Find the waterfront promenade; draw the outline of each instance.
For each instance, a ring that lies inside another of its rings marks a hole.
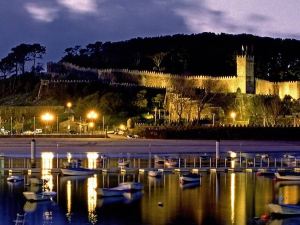
[[[215,140],[173,140],[151,139],[138,139],[116,138],[55,138],[35,137],[37,150],[38,153],[44,151],[51,151],[57,153],[76,152],[80,153],[93,151],[107,153],[133,153],[137,152],[168,153],[174,153],[185,152],[190,153],[213,152],[215,151]],[[242,152],[296,152],[300,150],[300,141],[260,141],[238,140],[220,140],[220,153],[229,151]],[[30,143],[33,138],[31,137],[17,138],[12,137],[10,138],[0,138],[0,153],[30,153]]]

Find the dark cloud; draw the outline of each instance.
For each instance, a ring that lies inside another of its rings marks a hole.
[[[256,23],[262,23],[267,22],[271,20],[270,18],[264,15],[260,14],[253,13],[253,14],[248,15],[247,20],[249,20]]]
[[[188,33],[189,31],[184,23],[182,18],[177,16],[168,5],[161,1],[151,0],[147,1],[135,0],[117,0],[101,1],[97,0],[97,12],[89,13],[76,12],[76,9],[70,9],[56,2],[67,2],[58,0],[47,1],[47,4],[42,4],[43,1],[31,0],[32,1],[17,0],[12,1],[1,1],[0,6],[1,19],[6,22],[0,23],[0,30],[5,31],[1,36],[0,49],[0,57],[5,56],[11,48],[20,43],[25,42],[38,42],[47,46],[47,59],[58,60],[62,55],[65,48],[76,44],[83,45],[97,41],[112,41],[123,40],[136,37],[155,36],[167,34],[184,33]],[[37,6],[37,11],[35,16],[26,9],[26,4],[33,8]],[[47,9],[55,9],[55,15],[50,18],[44,17],[48,15]]]

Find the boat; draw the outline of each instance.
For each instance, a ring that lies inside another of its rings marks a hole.
[[[197,174],[191,173],[187,174],[185,174],[181,175],[179,179],[180,183],[193,182],[200,182],[201,176]]]
[[[124,193],[129,192],[133,192],[140,191],[143,189],[143,185],[141,183],[135,182],[123,182],[125,183],[121,183],[117,186],[112,188],[99,188],[95,191],[97,191],[97,195],[104,197],[110,197],[119,196],[123,196]]]
[[[270,177],[274,177],[275,171],[258,171],[257,173],[256,171],[256,176],[261,176]]]
[[[164,158],[157,156],[159,155],[154,155],[154,160],[155,164],[160,165],[164,165],[165,161],[165,159]]]
[[[180,188],[184,189],[182,190],[188,189],[192,189],[200,186],[200,182],[183,182],[185,183],[180,183]]]
[[[151,177],[161,177],[162,175],[162,171],[156,170],[151,170],[148,172],[148,176]]]
[[[276,215],[287,216],[291,216],[300,215],[300,205],[282,204],[268,204],[268,208],[271,214]]]
[[[27,192],[23,192],[23,194],[27,201],[43,201],[52,200],[53,197],[56,196],[56,192],[47,192],[47,191],[45,192],[37,193],[29,191],[25,191]]]
[[[118,162],[118,166],[121,167],[125,167],[129,166],[130,162],[130,160],[119,160]]]
[[[169,168],[172,167],[177,167],[178,165],[178,160],[177,159],[173,159],[169,158],[170,159],[166,159],[165,162],[165,166]]]
[[[285,180],[296,181],[300,181],[300,173],[294,172],[276,172],[275,175],[276,180]]]
[[[66,166],[66,168],[61,168],[61,172],[63,175],[76,176],[83,176],[92,175],[96,172],[94,170],[82,167],[81,168],[81,164],[80,160],[76,160],[71,162]]]
[[[118,187],[114,187],[116,188],[99,188],[96,190],[97,194],[98,195],[102,197],[114,197],[123,196],[123,194],[127,191],[121,190],[123,189],[118,189]]]
[[[22,176],[18,176],[12,175],[7,178],[7,182],[10,182],[15,183],[21,181],[25,180],[24,179],[24,177]]]

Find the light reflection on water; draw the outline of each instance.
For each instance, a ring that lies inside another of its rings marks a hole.
[[[21,192],[30,187],[25,187],[28,177],[21,184],[7,184],[2,170],[0,178],[0,224],[11,224],[17,213],[28,212],[28,224],[32,225],[49,224],[111,224],[115,225],[122,224],[134,225],[138,224],[157,225],[170,224],[168,225],[191,224],[240,225],[246,225],[249,219],[262,214],[266,212],[266,205],[271,202],[289,204],[298,204],[300,199],[300,182],[274,182],[270,178],[258,177],[251,173],[203,173],[201,185],[182,185],[178,183],[179,174],[165,174],[160,178],[150,178],[146,174],[100,174],[90,177],[62,177],[51,173],[55,157],[57,163],[53,166],[62,165],[64,161],[79,158],[83,159],[83,165],[92,168],[99,168],[110,165],[112,167],[117,166],[117,158],[100,156],[93,151],[86,154],[67,154],[54,157],[52,152],[42,153],[41,160],[37,159],[37,165],[42,168],[41,174],[31,174],[47,180],[48,190],[59,192],[54,202],[45,202],[35,203],[25,202]],[[94,187],[113,187],[124,181],[138,181],[143,183],[145,187],[143,193],[127,194],[123,197],[111,198],[98,198]],[[292,224],[300,224],[300,218],[274,220],[267,225]],[[148,156],[131,160],[131,166],[135,165],[148,166]],[[22,168],[27,165],[25,159],[15,159],[14,163]],[[228,167],[238,167],[242,164],[240,160],[234,159]],[[197,157],[187,162],[190,166],[195,163],[197,168],[201,162]],[[182,166],[186,163],[182,158]],[[201,165],[205,166],[204,158]]]
[[[22,212],[25,208],[28,213],[28,224],[32,225],[43,224],[42,222],[51,220],[52,224],[125,224],[131,225],[140,224],[154,225],[173,224],[187,224],[246,225],[249,219],[261,215],[266,212],[266,205],[271,202],[279,202],[287,204],[297,204],[300,199],[300,183],[274,182],[271,178],[257,177],[251,173],[202,173],[202,180],[200,185],[180,185],[178,179],[180,174],[165,174],[159,179],[149,177],[145,174],[99,174],[89,177],[62,177],[52,173],[53,190],[58,190],[60,198],[56,199],[57,204],[51,202],[37,203],[26,203],[22,195],[24,188],[23,184],[8,186],[3,176],[0,183],[0,216],[6,224],[11,224],[17,212]],[[139,181],[145,185],[143,193],[128,194],[124,197],[98,199],[95,188],[100,187],[112,187],[123,181]],[[272,221],[272,224],[289,224],[289,220]],[[8,207],[12,213],[6,214]]]

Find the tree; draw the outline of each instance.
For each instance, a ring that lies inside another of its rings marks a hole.
[[[161,71],[162,67],[161,69],[161,65],[164,59],[167,54],[168,53],[161,52],[156,54],[152,57],[153,63],[154,63],[157,70],[160,71]]]
[[[213,101],[218,93],[221,93],[225,91],[225,87],[221,84],[221,82],[216,80],[210,79],[205,79],[202,84],[202,88],[198,94],[196,95],[197,103],[197,116],[198,122],[201,118],[201,113],[207,104],[213,102]]]
[[[10,59],[8,57],[4,57],[6,58],[1,59],[0,64],[0,69],[1,73],[5,76],[9,75],[12,71],[14,66]]]
[[[146,97],[147,92],[146,90],[142,90],[138,92],[136,96],[136,100],[135,100],[134,104],[140,111],[144,111],[147,107],[148,103],[148,101]]]
[[[34,44],[29,47],[29,51],[28,53],[30,56],[30,60],[34,61],[33,62],[32,70],[33,72],[37,72],[36,60],[39,59],[41,59],[46,52],[46,47],[43,46],[39,44],[36,43]]]

